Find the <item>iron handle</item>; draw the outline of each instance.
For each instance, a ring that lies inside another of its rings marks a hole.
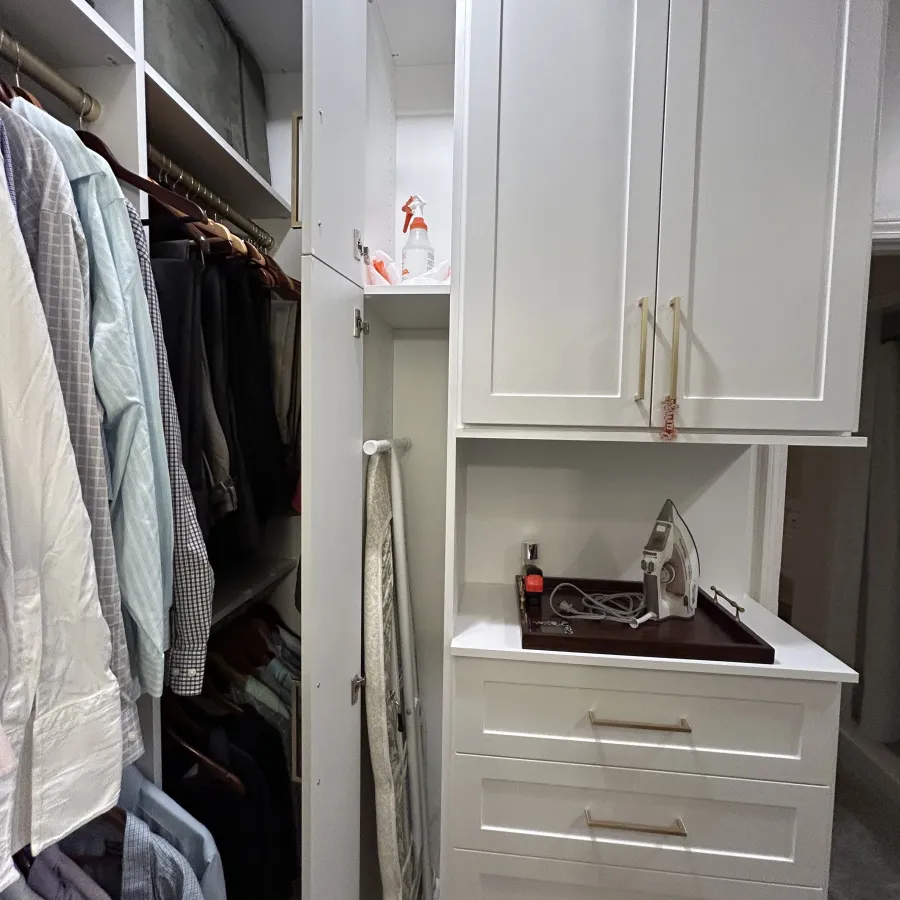
[[[679,719],[678,723],[669,725],[663,724],[627,721],[597,718],[594,712],[590,710],[589,715],[590,724],[595,727],[604,727],[663,732],[692,734],[692,728],[687,719],[683,717]]]
[[[669,396],[673,401],[677,401],[678,389],[679,355],[680,337],[681,297],[675,297],[670,302],[670,306],[673,310],[672,354],[670,387]]]
[[[639,363],[639,379],[638,391],[634,397],[635,402],[639,402],[645,400],[645,392],[647,353],[648,309],[648,298],[644,297],[638,302],[641,309],[641,325],[640,340]]]
[[[585,809],[585,819],[588,828],[596,830],[612,830],[657,835],[662,835],[687,838],[688,834],[682,819],[678,817],[672,826],[657,826],[632,823],[593,819],[589,809]]]

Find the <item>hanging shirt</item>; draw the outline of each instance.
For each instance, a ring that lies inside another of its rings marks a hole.
[[[133,663],[143,689],[156,697],[162,694],[168,611],[172,602],[173,558],[173,520],[171,490],[162,424],[156,358],[147,304],[123,194],[107,163],[83,145],[74,131],[26,101],[16,98],[11,105],[52,143],[62,161],[70,182],[89,249],[91,292],[91,348],[95,386],[104,411],[103,425],[110,465],[109,495],[118,574],[123,601],[133,627],[130,636]]]
[[[127,814],[124,835],[102,820],[90,823],[62,842],[66,854],[78,859],[85,871],[118,900],[204,900],[196,875],[182,855],[163,838],[151,832],[147,824],[135,815]]]
[[[93,551],[101,609],[110,631],[112,643],[112,670],[119,683],[123,730],[123,765],[131,763],[144,752],[136,706],[137,686],[132,677],[125,636],[110,514],[100,415],[94,388],[89,341],[89,268],[87,247],[66,173],[53,146],[30,124],[0,103],[0,126],[5,125],[8,133],[10,157],[14,163],[15,190],[20,200],[18,219],[36,281],[47,324],[61,388],[84,501],[91,522]]]
[[[7,132],[3,121],[0,121],[0,156],[2,160],[6,183],[12,202],[14,211],[18,214],[18,203],[14,175],[13,166]]]
[[[209,830],[167,794],[143,776],[135,766],[130,766],[123,773],[122,786],[119,802],[121,807],[146,822],[152,832],[163,838],[184,856],[200,883],[204,900],[227,900],[222,861],[217,846]]]
[[[140,265],[154,339],[160,388],[163,427],[171,486],[174,521],[174,566],[172,639],[166,662],[166,683],[176,693],[183,695],[198,695],[202,688],[211,621],[214,580],[189,483],[182,461],[182,446],[178,414],[169,367],[157,292],[144,230],[136,210],[126,201],[128,213]]]
[[[0,718],[18,761],[15,777],[0,778],[0,889],[16,880],[10,852],[30,842],[36,853],[115,804],[121,775],[121,716],[118,684],[109,669],[111,654],[110,635],[99,605],[89,518],[84,505],[61,392],[46,324],[24,242],[8,194],[0,190],[0,406],[0,452],[2,456],[5,511],[0,508],[0,603],[4,603],[5,652],[0,677]]]

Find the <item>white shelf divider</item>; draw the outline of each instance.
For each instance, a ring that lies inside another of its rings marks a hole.
[[[200,116],[188,102],[148,64],[145,77],[148,138],[153,145],[244,216],[253,219],[290,219],[290,204]]]
[[[396,330],[431,329],[447,329],[449,325],[450,297],[450,285],[381,285],[365,287],[366,313],[373,311],[387,324]]]

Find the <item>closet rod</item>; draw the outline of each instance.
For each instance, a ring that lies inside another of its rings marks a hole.
[[[148,156],[151,163],[159,170],[175,180],[176,184],[181,183],[186,197],[199,201],[201,205],[214,210],[246,233],[254,244],[265,250],[271,249],[275,242],[273,237],[255,223],[234,210],[228,204],[198,181],[172,160],[148,143]]]
[[[30,77],[37,83],[61,100],[77,114],[82,121],[93,122],[100,117],[102,110],[100,103],[80,87],[70,82],[54,69],[30,51],[4,28],[0,27],[0,57],[15,66],[17,71]]]
[[[364,453],[369,456],[395,451],[405,451],[410,449],[411,445],[411,440],[407,438],[396,438],[388,440],[376,440],[372,439],[364,442],[363,447]]]

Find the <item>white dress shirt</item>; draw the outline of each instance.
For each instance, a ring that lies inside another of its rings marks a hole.
[[[0,780],[0,890],[16,879],[10,853],[30,842],[35,854],[117,803],[121,774],[121,717],[118,685],[110,670],[111,638],[100,608],[88,517],[82,497],[63,399],[45,320],[26,249],[8,193],[0,190],[0,456],[5,504],[0,504],[0,642],[8,654],[0,668],[0,721],[19,762],[14,772]]]

